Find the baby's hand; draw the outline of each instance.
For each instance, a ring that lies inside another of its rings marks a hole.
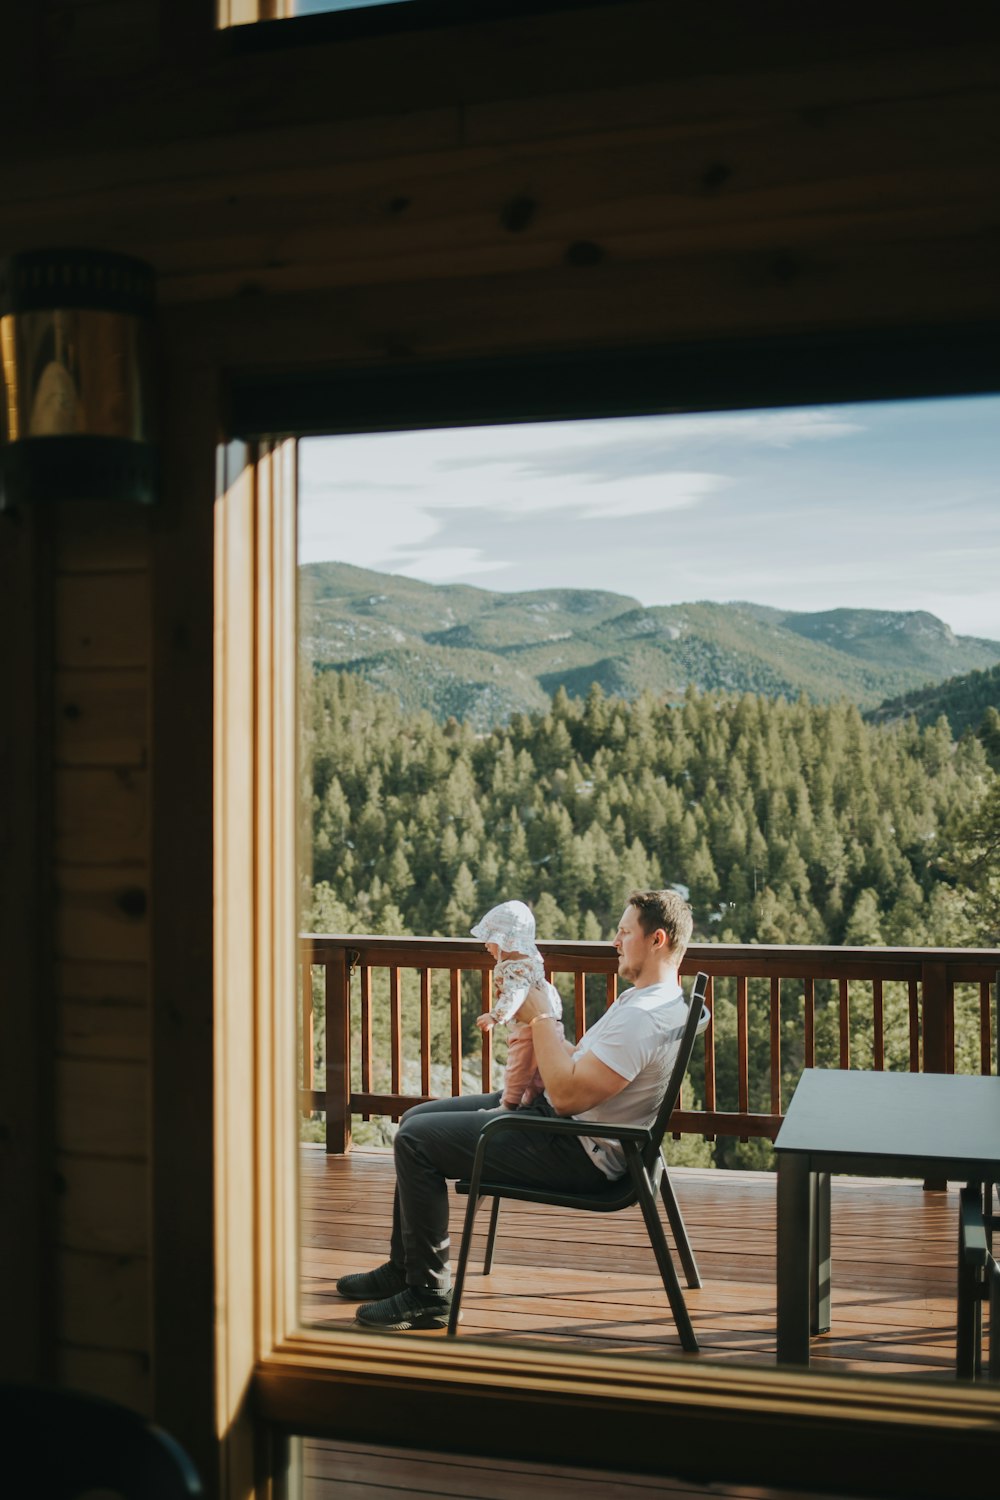
[[[482,1032],[486,1032],[492,1029],[496,1023],[495,1015],[491,1012],[487,1012],[477,1017],[476,1024]]]

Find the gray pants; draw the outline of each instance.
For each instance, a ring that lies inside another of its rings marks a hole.
[[[481,1112],[499,1107],[499,1093],[438,1099],[416,1106],[403,1115],[394,1146],[397,1179],[390,1256],[392,1263],[405,1270],[408,1284],[445,1290],[449,1287],[449,1180],[470,1177],[479,1134],[491,1115]],[[607,1183],[606,1175],[592,1162],[576,1137],[508,1132],[491,1144],[486,1159],[487,1175],[505,1182],[590,1192]],[[554,1111],[544,1098],[525,1108],[529,1113],[553,1115]]]

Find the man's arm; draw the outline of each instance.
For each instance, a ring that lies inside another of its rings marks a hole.
[[[589,1052],[574,1062],[572,1044],[565,1043],[560,1036],[546,991],[541,985],[535,985],[520,1008],[524,1018],[529,1023],[537,1021],[531,1028],[536,1060],[549,1099],[558,1115],[572,1115],[592,1108],[621,1092],[629,1081]]]

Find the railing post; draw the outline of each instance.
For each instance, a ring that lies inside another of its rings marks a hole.
[[[938,961],[926,961],[921,964],[922,1023],[923,1058],[922,1071],[926,1073],[947,1073],[949,1069],[948,1044],[948,980],[946,963]]]
[[[337,947],[328,958],[325,966],[326,990],[326,1149],[329,1154],[346,1154],[351,1147],[350,1015],[350,953],[346,947]]]
[[[921,967],[923,1073],[948,1073],[948,990],[947,967],[943,962],[923,961]],[[944,1191],[947,1186],[946,1180],[925,1179],[923,1186],[925,1191]]]

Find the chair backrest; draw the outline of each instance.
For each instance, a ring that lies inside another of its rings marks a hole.
[[[642,1150],[647,1167],[656,1159],[672,1113],[678,1099],[685,1074],[689,1064],[702,1014],[709,978],[705,972],[699,971],[696,975],[689,998],[688,1011],[681,1039],[660,1108],[650,1129],[651,1143]]]

